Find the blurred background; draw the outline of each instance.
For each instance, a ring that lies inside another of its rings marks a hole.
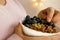
[[[27,13],[28,14],[32,16],[36,15],[42,10],[48,7],[52,7],[58,10],[60,10],[60,5],[59,7],[60,3],[60,0],[19,0],[21,4],[22,4],[25,9]]]

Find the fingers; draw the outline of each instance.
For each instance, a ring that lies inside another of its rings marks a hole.
[[[16,28],[15,31],[15,33],[22,37],[23,37],[22,27],[20,23],[19,23]]]
[[[60,12],[56,12],[52,20],[53,24],[54,22],[55,24],[60,26]]]
[[[30,37],[31,36],[27,36],[27,35],[23,33],[23,30],[21,24],[19,23],[16,28],[15,31],[15,33],[21,37],[21,38],[25,39],[25,38],[29,39]]]
[[[46,19],[49,23],[52,19],[54,14],[54,8],[50,7],[47,8],[41,11],[40,12],[38,15],[39,18],[44,19]]]
[[[42,10],[41,10],[38,15],[39,18],[41,19],[45,19],[46,17],[46,9]]]
[[[54,8],[50,7],[48,8],[47,8],[46,12],[47,10],[47,17],[46,18],[49,23],[52,19],[54,14]]]

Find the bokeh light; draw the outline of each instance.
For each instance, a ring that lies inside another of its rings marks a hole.
[[[43,6],[43,2],[40,2],[39,6]]]
[[[36,2],[38,0],[33,0],[31,1]]]
[[[36,7],[40,4],[38,2],[35,2],[34,6]]]
[[[43,5],[43,1],[45,0],[32,0],[33,6],[36,7],[41,7]]]

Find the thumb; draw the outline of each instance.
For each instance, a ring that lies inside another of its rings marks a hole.
[[[16,28],[15,31],[15,33],[22,37],[23,39],[23,34],[22,30],[23,32],[21,24],[19,23]]]
[[[21,37],[21,38],[25,39],[26,38],[30,38],[30,36],[28,36],[23,33],[23,29],[22,28],[21,23],[19,23],[16,28],[15,31],[15,33]]]
[[[52,19],[54,14],[54,9],[52,7],[48,7],[50,8],[47,8],[47,18],[46,18],[49,23]]]

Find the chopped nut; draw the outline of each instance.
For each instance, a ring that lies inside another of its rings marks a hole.
[[[42,28],[41,27],[41,24],[40,23],[36,24],[38,25],[38,29]]]
[[[52,33],[53,31],[52,26],[48,26],[47,31],[48,29],[49,33]]]
[[[57,32],[57,30],[56,29],[52,29],[54,30],[53,33]]]
[[[52,26],[50,26],[38,23],[37,23],[30,25],[30,28],[35,30],[45,32],[50,33],[54,33],[58,31],[54,28],[53,30]]]
[[[47,27],[43,26],[41,27],[41,31],[43,31],[44,32],[46,28]]]

